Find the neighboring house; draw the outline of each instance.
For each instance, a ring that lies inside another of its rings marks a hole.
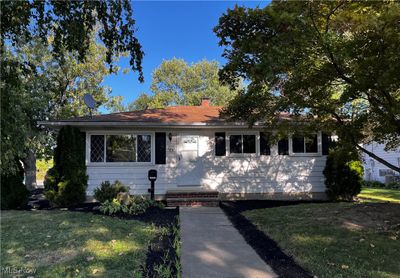
[[[366,154],[363,154],[363,158],[364,176],[365,180],[372,181],[379,181],[383,183],[395,181],[400,179],[399,174],[387,167],[382,164]],[[373,142],[367,145],[362,146],[366,149],[392,164],[400,167],[400,148],[390,151],[385,151],[384,149],[385,145]]]
[[[247,123],[227,122],[219,117],[221,107],[210,106],[208,99],[203,99],[201,106],[179,106],[139,111],[117,113],[50,122],[42,122],[46,127],[59,128],[66,125],[78,127],[86,134],[86,158],[87,172],[89,177],[87,195],[93,195],[93,190],[106,180],[112,181],[119,180],[130,187],[130,194],[148,194],[149,183],[147,175],[149,169],[157,169],[158,177],[155,185],[157,198],[164,198],[167,191],[179,188],[195,190],[209,189],[218,191],[221,199],[235,199],[239,198],[256,199],[268,198],[279,199],[308,198],[325,198],[325,189],[323,171],[326,161],[327,147],[327,137],[320,132],[306,137],[290,137],[275,144],[269,144],[267,136],[269,131],[256,123],[253,128],[248,128]],[[281,116],[289,118],[288,113]]]

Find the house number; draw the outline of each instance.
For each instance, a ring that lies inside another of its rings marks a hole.
[[[196,138],[187,138],[189,139],[185,139],[184,142],[186,144],[196,144],[197,142]]]

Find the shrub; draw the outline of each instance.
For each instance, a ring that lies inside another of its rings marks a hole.
[[[115,198],[111,201],[107,200],[100,205],[100,211],[104,214],[112,215],[117,214],[123,214],[138,215],[144,213],[148,208],[153,207],[157,207],[162,208],[163,204],[162,203],[139,196],[130,196],[126,194],[119,194],[118,198]],[[127,195],[129,199],[126,198]]]
[[[109,181],[105,181],[101,183],[100,187],[96,188],[94,191],[94,195],[95,199],[102,203],[106,201],[111,201],[115,198],[116,198],[118,193],[121,192],[128,192],[128,187],[124,186],[121,182],[117,180],[112,185]]]
[[[352,148],[343,144],[338,144],[338,146],[331,150],[327,158],[326,165],[323,173],[325,177],[326,193],[331,200],[350,200],[355,196],[360,193],[361,189],[363,173],[363,169],[361,161],[360,161],[358,152]]]
[[[68,206],[77,204],[85,201],[86,197],[87,179],[85,161],[85,134],[81,132],[76,128],[67,126],[60,129],[57,139],[57,146],[54,152],[54,166],[47,172],[44,184],[45,186],[45,194],[51,203],[58,206]]]
[[[400,190],[400,182],[391,182],[386,184],[385,183],[385,187],[389,189],[396,189]]]
[[[19,160],[15,161],[18,171],[13,174],[1,175],[1,209],[15,209],[23,207],[27,203],[29,192],[25,186],[23,182],[24,178],[24,170]]]
[[[363,181],[362,184],[363,187],[378,188],[384,188],[385,186],[385,184],[378,181]]]

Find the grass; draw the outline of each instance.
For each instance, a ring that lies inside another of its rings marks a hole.
[[[242,214],[261,230],[276,241],[286,254],[293,256],[298,263],[318,277],[400,277],[400,266],[399,262],[400,250],[400,204],[390,203],[379,203],[366,202],[362,203],[338,203],[304,204],[247,211]]]
[[[395,202],[400,203],[400,190],[393,189],[379,188],[363,188],[361,192],[358,196],[358,197],[368,199],[383,201]]]
[[[53,167],[53,161],[52,159],[47,161],[44,159],[38,159],[36,162],[36,175],[37,181],[43,181],[47,170]]]
[[[162,228],[158,228],[153,225],[133,220],[125,220],[87,213],[63,211],[2,211],[1,218],[1,257],[2,267],[25,267],[37,269],[34,277],[140,277],[146,261],[146,255],[149,242],[163,232]]]

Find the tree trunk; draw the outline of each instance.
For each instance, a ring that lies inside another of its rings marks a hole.
[[[26,154],[27,154],[24,160],[23,161],[25,176],[25,185],[29,191],[30,190],[35,189],[37,185],[36,182],[36,157],[35,153],[32,149],[28,149]]]
[[[395,171],[400,173],[400,167],[397,167],[394,165],[381,158],[373,153],[367,150],[360,145],[359,144],[355,144],[357,148],[364,152],[365,153],[379,162],[389,168]]]

